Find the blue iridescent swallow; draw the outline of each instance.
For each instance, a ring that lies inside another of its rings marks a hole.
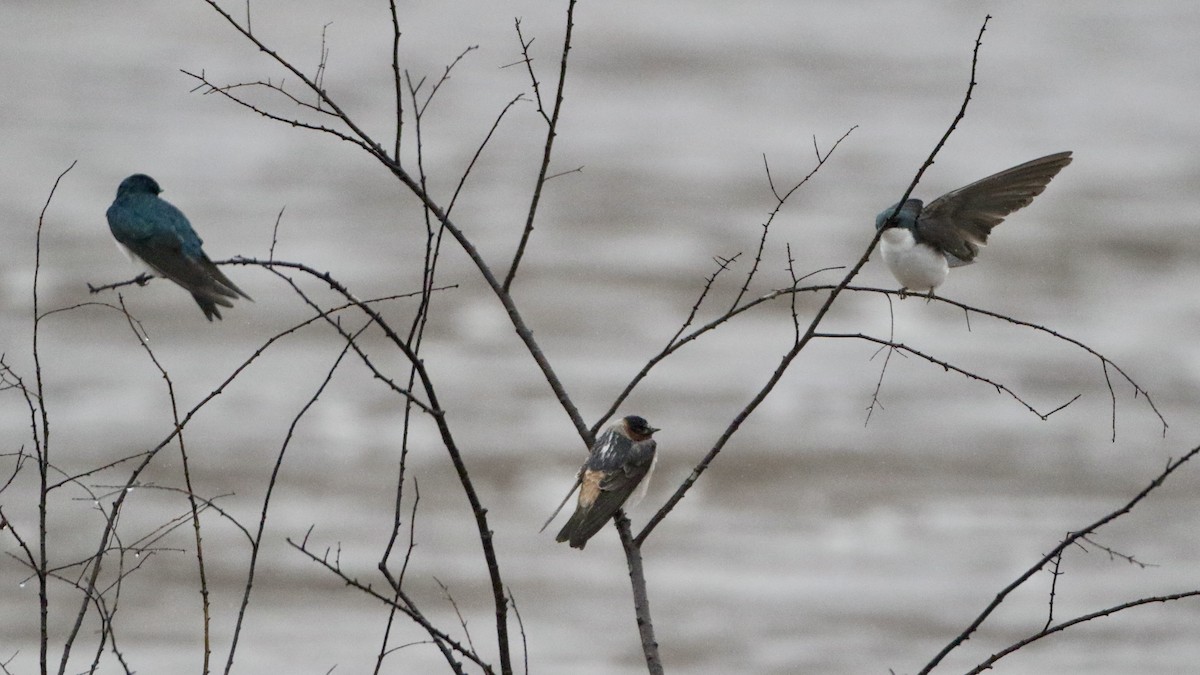
[[[1066,151],[1039,158],[1000,172],[943,195],[925,207],[920,199],[908,199],[893,219],[897,205],[890,206],[877,216],[876,227],[883,230],[880,245],[882,258],[894,276],[902,285],[901,292],[914,291],[933,295],[934,290],[944,282],[949,268],[972,264],[994,227],[1010,214],[1030,204],[1035,197],[1043,192],[1052,178],[1072,161],[1071,152]]]
[[[202,242],[180,209],[157,196],[163,191],[155,180],[145,174],[135,174],[122,181],[118,188],[116,198],[106,213],[111,232],[121,247],[133,258],[141,260],[157,275],[169,279],[190,292],[208,320],[222,318],[217,306],[233,307],[231,300],[240,297],[253,300],[216,267],[202,249]]]
[[[640,484],[643,490],[634,498],[635,502],[643,495],[656,460],[656,443],[651,436],[660,429],[651,427],[643,417],[630,415],[608,427],[596,441],[579,473],[579,493],[576,511],[556,536],[556,542],[569,542],[570,547],[583,549],[589,539],[599,531],[627,501]]]

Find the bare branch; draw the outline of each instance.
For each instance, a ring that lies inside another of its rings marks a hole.
[[[508,594],[514,615],[518,623],[519,633],[521,637],[524,668],[524,673],[528,675],[529,671],[529,665],[526,632],[521,615],[516,603],[515,597],[511,589],[512,588],[508,588]]]
[[[494,670],[473,651],[437,628],[421,613],[413,609],[415,606],[403,591],[397,590],[403,600],[399,604],[381,594],[372,587],[345,573],[337,562],[331,562],[327,555],[319,556],[307,547],[309,535],[307,534],[299,544],[289,537],[287,543],[332,573],[348,585],[389,606],[394,607],[417,623],[439,643],[447,644],[456,652],[477,665],[486,673],[494,675]],[[461,674],[466,672],[451,658],[449,662],[455,672]]]
[[[362,147],[378,160],[417,197],[439,223],[449,231],[479,270],[484,279],[503,304],[516,330],[582,438],[587,437],[587,426],[533,337],[506,288],[501,284],[474,245],[456,224],[451,221],[443,208],[433,200],[426,189],[423,180],[419,181],[402,167],[398,157],[391,157],[372,139],[313,81],[243,27],[217,4],[216,0],[204,0],[236,30],[316,93],[322,101],[350,130],[349,134],[316,125],[309,125],[270,114],[260,110],[255,111],[287,124],[326,132]],[[450,65],[434,90],[448,78],[451,68],[474,47],[469,47]],[[419,115],[432,99],[432,92],[415,113]],[[211,85],[202,75],[193,77],[219,91],[215,85]],[[409,88],[414,96],[422,83],[414,85],[410,81]],[[502,588],[497,594],[497,602],[503,603]]]
[[[614,518],[626,556],[634,599],[635,614],[647,669],[650,675],[663,675],[664,671],[659,652],[650,613],[649,602],[642,562],[640,543],[633,538],[629,521],[622,510],[618,510]]]
[[[1074,543],[1081,548],[1087,550],[1080,542],[1085,542],[1104,552],[1108,555],[1110,560],[1121,560],[1142,569],[1159,566],[1151,563],[1146,563],[1136,559],[1134,556],[1122,553],[1107,546],[1099,543],[1087,536],[1082,536]]]
[[[401,31],[397,8],[396,0],[389,0],[389,6],[392,29],[392,46],[391,63],[393,75],[394,101],[396,117],[394,137],[393,156],[397,162],[401,162],[401,153],[403,136],[404,114],[402,79],[402,69],[400,65],[400,47]]]
[[[548,126],[546,140],[544,144],[542,161],[535,184],[524,228],[517,249],[501,287],[505,293],[509,293],[534,226],[534,222],[549,169],[554,141],[556,137],[559,118],[563,104],[569,52],[571,48],[576,0],[568,0],[566,27],[562,47],[558,82],[554,107],[548,119],[543,107],[537,79],[534,74],[528,48],[532,41],[526,42],[520,32],[520,21],[516,22],[518,37],[521,42],[524,59],[530,74],[539,111]]]
[[[882,230],[877,230],[859,259],[838,284],[830,290],[825,300],[812,319],[804,334],[780,360],[778,365],[766,382],[743,408],[737,413],[714,445],[667,501],[652,517],[635,539],[639,547],[654,529],[686,494],[741,426],[774,389],[790,365],[813,337],[824,318],[836,300],[867,262],[882,236]],[[983,30],[986,26],[986,19],[975,44],[972,66],[972,77],[960,110],[943,137],[913,180],[905,197],[910,193],[919,180],[925,166],[930,165],[937,153],[964,115],[975,84],[974,73]]]
[[[1105,525],[1132,511],[1134,507],[1156,490],[1174,473],[1200,453],[1199,445],[1178,459],[1170,462],[1163,471],[1153,478],[1147,486],[1122,506],[1100,518],[1082,529],[1067,536],[1049,552],[1023,572],[1019,577],[999,592],[975,619],[940,651],[919,671],[920,675],[926,675],[950,653],[970,638],[1010,594],[1062,554],[1065,549],[1076,544],[1082,538],[1093,533]],[[1076,619],[1039,633],[1037,637],[1044,637],[1043,633],[1054,632],[1078,623]],[[1152,598],[1133,602],[1130,606],[1156,600]],[[1115,610],[1107,610],[1097,615],[1105,615]]]
[[[851,127],[837,139],[823,158],[818,150],[817,155],[817,164],[799,181],[790,188],[781,196],[777,191],[770,173],[768,162],[764,153],[763,160],[770,189],[776,200],[776,204],[763,224],[758,250],[753,264],[740,291],[731,304],[730,311],[736,309],[744,298],[755,275],[760,265],[770,227],[774,220],[790,197],[816,175],[837,148],[857,127],[857,125]]]
[[[328,385],[355,341],[372,324],[368,322],[350,336],[310,398],[293,417],[278,452],[264,493],[257,531],[252,538],[250,558],[247,569],[245,583],[226,662],[225,673],[231,672],[248,605],[257,567],[258,557],[266,528],[268,512],[271,500],[283,463],[284,458],[300,422],[317,401]]]
[[[994,664],[1002,658],[1034,642],[1067,629],[1071,627],[1126,610],[1154,603],[1165,603],[1185,599],[1200,597],[1200,590],[1192,590],[1175,594],[1142,598],[1086,614],[1045,629],[1011,645],[993,655],[969,671],[966,675],[976,675],[993,668]]]
[[[148,282],[156,277],[148,273],[143,273],[129,280],[96,286],[90,283],[86,284],[91,294],[96,294],[106,290],[109,290],[135,284],[139,286],[145,286]]]
[[[315,81],[305,75],[288,61],[257,38],[249,29],[249,23],[244,27],[240,24],[214,0],[203,0],[237,31],[278,64],[301,80],[307,88],[313,91],[324,105],[350,129],[351,135],[343,134],[332,129],[317,128],[338,136],[361,147],[384,162],[398,165],[398,157],[393,161],[382,148],[351,119],[328,95]],[[308,126],[272,116],[260,110],[255,111],[266,116],[296,126]],[[202,76],[188,74],[217,91],[221,91],[206,81]]]
[[[144,339],[144,328],[129,314],[122,298],[120,302],[130,329],[134,334],[142,348],[165,382],[174,425],[178,430],[177,439],[193,527],[199,585],[202,602],[202,624],[203,646],[202,673],[209,672],[212,648],[211,643],[211,611],[206,571],[203,554],[202,537],[199,515],[200,509],[194,494],[189,462],[179,417],[178,404],[172,379],[158,359],[150,346],[149,340]]]
[[[956,129],[958,124],[965,116],[967,107],[971,99],[976,82],[976,73],[978,62],[978,57],[982,44],[982,37],[991,18],[990,14],[985,16],[985,18],[980,27],[972,52],[972,58],[969,83],[959,111],[946,131],[933,149],[928,157],[918,170],[908,188],[898,202],[890,218],[895,218],[899,213],[904,203],[911,195],[925,172],[934,162],[936,156]]]
[[[1006,385],[962,368],[943,360],[915,349],[904,344],[878,338],[860,333],[830,333],[818,332],[813,335],[818,338],[841,339],[858,339],[881,345],[881,347],[913,355],[940,367],[949,372],[954,372],[969,378],[992,386],[999,393],[1006,393],[1028,410],[1044,421],[1057,412],[1065,408],[1080,398],[1082,394],[1078,394],[1057,407],[1045,413],[1041,412],[1017,394]]]
[[[22,391],[32,414],[35,398],[37,412],[34,423],[33,438],[38,459],[39,479],[38,522],[38,548],[37,571],[39,600],[40,662],[44,670],[48,663],[49,617],[48,579],[47,570],[49,557],[47,520],[49,508],[47,485],[51,459],[50,444],[50,419],[44,395],[44,387],[39,340],[41,317],[39,311],[39,288],[42,238],[46,214],[61,181],[76,164],[77,159],[56,177],[38,217],[35,242],[35,259],[32,288],[33,331],[32,336],[32,353],[34,362],[36,390],[32,392],[22,386]],[[69,649],[69,643],[63,650],[63,660],[64,668]],[[38,434],[38,422],[40,422],[40,440]]]
[[[1134,398],[1142,397],[1161,424],[1164,437],[1169,426],[1148,391],[1137,382],[1118,364],[1082,341],[1045,326],[935,295],[930,301],[944,303],[962,309],[966,314],[975,313],[1046,334],[1076,347],[1100,361],[1112,404],[1112,423],[1113,433],[1112,440],[1115,441],[1116,425],[1116,405],[1115,390],[1112,385],[1109,374],[1109,367],[1114,370],[1134,389]],[[888,295],[902,295],[899,291],[872,287],[846,286],[845,291],[876,293]],[[822,292],[836,287],[826,285],[783,289],[773,292],[779,294],[802,292]]]
[[[499,114],[483,140],[477,148],[471,160],[466,168],[463,172],[446,209],[446,216],[450,214],[464,185],[470,173],[490,140],[499,126],[502,120],[509,110],[519,101],[523,100],[523,94],[517,96],[508,102]]]
[[[755,299],[747,301],[735,309],[730,310],[691,332],[680,337],[684,330],[690,326],[700,305],[703,301],[716,277],[725,268],[723,267],[706,279],[706,285],[688,317],[682,326],[663,349],[648,361],[616,398],[604,415],[596,423],[592,428],[593,435],[614,413],[653,368],[671,354],[705,334],[712,331],[741,314],[785,295],[808,289],[802,288],[788,288],[775,290]],[[798,279],[802,281],[818,274],[845,268],[840,266],[817,269]],[[741,254],[728,259],[717,258],[718,266],[726,266]],[[823,285],[823,289],[832,288]]]
[[[890,347],[881,347],[872,358],[880,352],[886,350],[886,353],[875,388],[872,394],[871,402],[867,409],[867,413],[864,423],[864,428],[868,425],[873,412],[877,406],[883,410],[883,406],[880,397],[883,382],[892,354],[898,351]],[[888,299],[889,319],[889,336],[887,341],[890,343],[894,341],[895,320],[893,303],[890,296],[884,296]]]

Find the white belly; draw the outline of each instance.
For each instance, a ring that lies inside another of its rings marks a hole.
[[[628,511],[638,505],[644,498],[647,493],[649,484],[657,462],[657,452],[652,459],[651,465],[644,477],[631,495],[621,507],[623,510]]]
[[[931,291],[943,283],[948,273],[948,263],[944,255],[925,244],[917,244],[909,230],[901,227],[885,229],[880,242],[881,255],[888,268],[905,289],[917,292]]]
[[[119,250],[129,259],[138,274],[147,274],[151,276],[160,276],[151,267],[131,250],[127,247],[114,239],[114,242]]]

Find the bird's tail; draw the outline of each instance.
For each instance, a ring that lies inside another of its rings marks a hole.
[[[570,546],[582,550],[595,531],[588,532],[584,530],[586,525],[585,520],[586,513],[584,509],[577,509],[556,536],[556,542],[562,542],[569,541]]]
[[[229,297],[235,298],[240,296],[253,302],[253,299],[235,284],[209,259],[206,256],[201,263],[209,277],[215,282],[214,286],[216,291]]]
[[[211,322],[214,317],[219,320],[223,319],[217,307],[218,302],[211,297],[200,293],[193,293],[192,296],[203,312],[207,320]],[[232,307],[232,303],[221,300],[220,304],[228,307]]]

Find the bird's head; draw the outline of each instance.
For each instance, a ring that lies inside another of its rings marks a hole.
[[[135,174],[128,177],[121,182],[116,193],[118,197],[130,194],[146,194],[157,195],[163,191],[156,181],[147,175],[143,174]]]
[[[910,229],[915,229],[917,219],[923,208],[923,200],[915,199],[908,199],[897,213],[898,203],[894,204],[878,214],[876,220],[876,228],[879,230],[896,227],[904,227]]]
[[[623,423],[630,438],[635,441],[641,441],[649,438],[660,429],[651,427],[645,419],[636,415],[631,415],[623,418]]]

